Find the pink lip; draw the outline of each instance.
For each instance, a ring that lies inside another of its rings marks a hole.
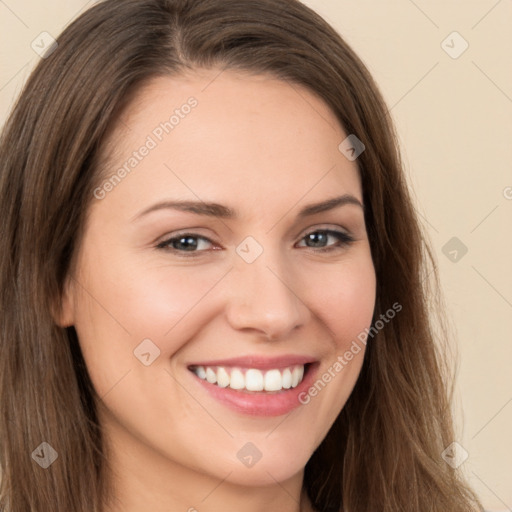
[[[248,356],[210,361],[195,362],[187,366],[211,366],[222,366],[246,368],[253,368],[262,370],[286,368],[287,367],[297,365],[303,365],[307,363],[312,363],[316,361],[314,358],[308,356],[286,355],[275,357],[267,357],[255,355],[251,356]]]
[[[247,415],[260,416],[277,416],[286,414],[304,404],[299,399],[305,395],[313,383],[320,363],[316,362],[307,366],[303,380],[297,387],[277,392],[252,392],[241,390],[234,390],[227,387],[222,388],[215,384],[210,383],[191,372],[192,377],[212,397],[236,412]],[[267,368],[276,368],[276,357],[272,360],[260,361],[260,364],[265,364]],[[247,358],[229,359],[230,365],[235,361],[241,366],[240,361],[247,362]],[[205,366],[222,366],[221,361],[210,362]],[[292,364],[304,364],[295,361],[299,360],[295,357]],[[255,360],[251,360],[251,366]]]

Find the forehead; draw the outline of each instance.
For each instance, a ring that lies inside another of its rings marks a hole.
[[[206,195],[209,199],[227,202],[222,190],[238,194],[232,200],[246,198],[254,201],[286,195],[298,202],[306,193],[313,200],[315,195],[323,197],[335,187],[341,192],[350,192],[362,200],[357,165],[344,157],[337,147],[346,136],[335,115],[322,99],[304,87],[266,75],[257,75],[227,70],[200,70],[183,76],[154,78],[139,90],[117,120],[106,144],[106,158],[103,166],[104,176],[111,176],[123,165],[128,172],[114,192],[132,193],[133,201],[168,191],[189,197]],[[149,148],[142,157],[138,154],[145,145]]]

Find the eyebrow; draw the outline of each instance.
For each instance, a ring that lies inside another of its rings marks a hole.
[[[206,216],[217,217],[224,219],[233,219],[238,217],[236,210],[214,202],[192,201],[187,200],[183,201],[176,201],[166,200],[155,204],[145,209],[133,217],[132,222],[152,212],[164,209],[172,209]],[[361,201],[354,196],[349,194],[344,195],[328,199],[320,202],[307,205],[300,210],[297,217],[302,218],[310,216],[340,207],[349,204],[358,206],[365,210]]]

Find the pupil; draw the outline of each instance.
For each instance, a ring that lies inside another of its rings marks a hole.
[[[197,247],[197,241],[195,238],[191,237],[183,237],[176,241],[177,244],[181,244],[182,248],[189,249],[193,249]]]
[[[318,232],[316,233],[312,233],[308,235],[310,243],[311,242],[313,242],[313,246],[322,246],[326,241],[326,234],[322,232]]]

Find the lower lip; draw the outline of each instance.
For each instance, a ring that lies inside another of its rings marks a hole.
[[[197,380],[212,397],[237,412],[248,415],[261,416],[278,416],[286,414],[298,407],[303,405],[299,399],[299,396],[307,391],[314,379],[319,363],[316,362],[310,365],[302,381],[297,387],[286,390],[284,389],[278,392],[247,392],[242,390],[238,391],[228,387],[222,388],[205,380],[200,378],[192,372],[193,377]]]

